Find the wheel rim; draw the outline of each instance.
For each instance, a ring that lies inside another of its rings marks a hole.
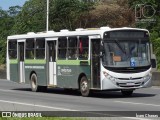
[[[87,81],[83,81],[81,84],[81,90],[82,92],[86,92],[88,89],[88,85]]]

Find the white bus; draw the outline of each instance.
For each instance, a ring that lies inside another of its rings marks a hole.
[[[121,91],[123,95],[130,96],[135,89],[143,88],[151,86],[151,57],[149,35],[149,31],[145,29],[131,28],[116,28],[102,27],[98,29],[77,29],[74,31],[62,30],[59,32],[49,31],[45,33],[31,33],[20,35],[16,35],[8,36],[7,45],[7,79],[15,82],[31,84],[32,91],[37,91],[44,90],[48,87],[55,87],[69,89],[79,89],[83,97],[84,96],[89,96],[92,90],[117,90]]]

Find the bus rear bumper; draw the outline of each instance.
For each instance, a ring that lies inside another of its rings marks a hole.
[[[106,78],[105,77],[102,81],[102,88],[100,89],[105,90],[115,90],[130,89],[136,89],[143,88],[147,88],[152,86],[151,77],[147,80],[142,79],[138,80],[133,80],[135,81],[131,80],[124,80],[126,81],[122,80],[124,81],[118,80],[112,81]]]

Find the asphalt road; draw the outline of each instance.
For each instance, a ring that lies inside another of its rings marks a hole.
[[[36,93],[31,91],[30,86],[25,84],[20,84],[5,80],[0,80],[0,111],[79,111],[84,112],[82,111],[87,111],[92,114],[96,114],[100,115],[109,114],[104,112],[105,111],[156,111],[160,114],[160,87],[154,87],[135,90],[132,96],[133,97],[126,97],[122,96],[120,92],[102,91],[104,92],[95,92],[93,96],[89,97],[82,97],[79,92],[75,91],[65,91],[62,89],[53,89],[49,88],[46,92],[38,92]],[[160,115],[159,117],[159,118],[156,119],[160,119]],[[95,112],[92,111],[97,111]],[[135,118],[138,119],[140,118]]]

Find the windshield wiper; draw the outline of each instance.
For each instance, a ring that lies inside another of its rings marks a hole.
[[[115,41],[117,45],[126,56],[126,51],[120,46],[122,45],[120,45],[118,40],[115,40]]]

